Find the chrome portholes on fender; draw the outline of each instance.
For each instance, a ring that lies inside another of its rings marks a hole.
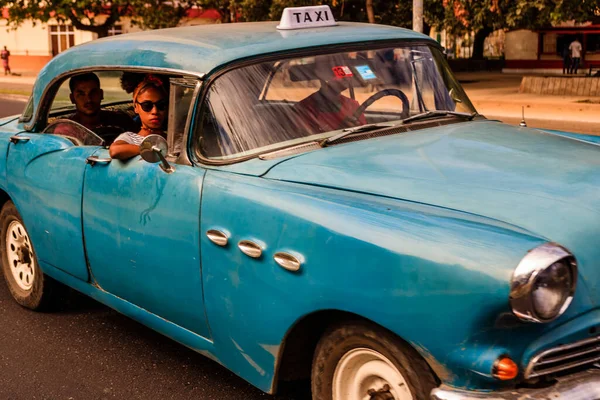
[[[215,244],[219,246],[223,247],[227,246],[229,238],[229,235],[221,230],[211,229],[206,232],[206,234],[209,240]]]
[[[576,287],[577,279],[577,263],[573,254],[565,248],[555,243],[546,243],[528,252],[519,264],[513,273],[511,281],[510,302],[513,313],[522,320],[531,322],[544,323],[552,321],[564,313],[572,301]]]
[[[300,270],[302,263],[301,258],[287,252],[277,252],[273,257],[275,262],[281,267],[287,270],[292,272],[296,272]]]
[[[302,265],[304,258],[300,255],[293,252],[278,252],[273,255],[273,259],[277,265],[288,271],[293,272],[299,271]],[[250,240],[242,240],[238,242],[238,249],[244,254],[249,257],[257,259],[261,257],[266,246],[262,242]],[[213,243],[219,246],[223,247],[227,246],[231,235],[227,232],[219,229],[211,229],[206,232],[207,238]]]
[[[246,256],[253,258],[260,258],[262,254],[263,250],[263,246],[253,241],[247,240],[242,240],[238,243],[238,247]]]

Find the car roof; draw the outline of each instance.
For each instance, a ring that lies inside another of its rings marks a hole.
[[[45,87],[58,76],[77,69],[92,67],[137,67],[164,68],[201,75],[209,73],[216,68],[234,61],[268,54],[305,48],[364,42],[392,40],[423,40],[437,43],[427,36],[407,29],[383,25],[343,22],[339,22],[338,26],[311,29],[281,30],[276,29],[278,22],[256,22],[248,23],[212,24],[147,31],[115,36],[92,41],[74,47],[60,54],[50,61],[40,73],[34,87],[34,106],[36,110]]]

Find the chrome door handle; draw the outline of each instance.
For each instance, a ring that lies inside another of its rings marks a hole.
[[[97,156],[91,156],[86,159],[86,164],[91,164],[89,165],[93,166],[96,164],[108,164],[113,160],[110,158],[100,158]]]
[[[13,144],[17,144],[19,142],[26,142],[30,140],[30,137],[22,136],[13,136],[9,139]]]

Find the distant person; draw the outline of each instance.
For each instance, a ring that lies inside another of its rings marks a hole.
[[[569,46],[570,53],[571,59],[571,69],[570,73],[575,74],[577,74],[581,59],[582,47],[581,43],[576,38]]]
[[[563,63],[563,69],[562,74],[566,74],[570,73],[571,65],[571,52],[568,45],[567,47],[566,43],[563,47],[561,57],[562,55]]]
[[[8,51],[6,46],[4,46],[4,48],[0,53],[0,58],[2,61],[3,66],[5,73],[5,75],[11,75],[11,72],[9,64],[10,51]]]

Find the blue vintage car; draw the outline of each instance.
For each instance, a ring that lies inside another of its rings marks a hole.
[[[33,310],[50,307],[65,284],[215,360],[264,391],[274,394],[280,381],[311,377],[313,400],[397,399],[599,399],[600,391],[600,153],[592,138],[507,125],[479,116],[448,67],[439,44],[424,35],[395,27],[337,22],[326,8],[288,9],[281,22],[186,27],[112,37],[77,46],[55,57],[40,74],[24,114],[0,120],[0,176],[2,267],[9,291],[18,303]],[[150,75],[164,83],[169,100],[162,132],[143,136],[138,155],[128,160],[110,159],[108,146],[123,132],[142,128],[126,82]],[[82,75],[98,77],[92,88],[102,110],[83,118],[76,99],[91,111],[92,92],[77,89]],[[100,114],[102,123],[89,123]]]

